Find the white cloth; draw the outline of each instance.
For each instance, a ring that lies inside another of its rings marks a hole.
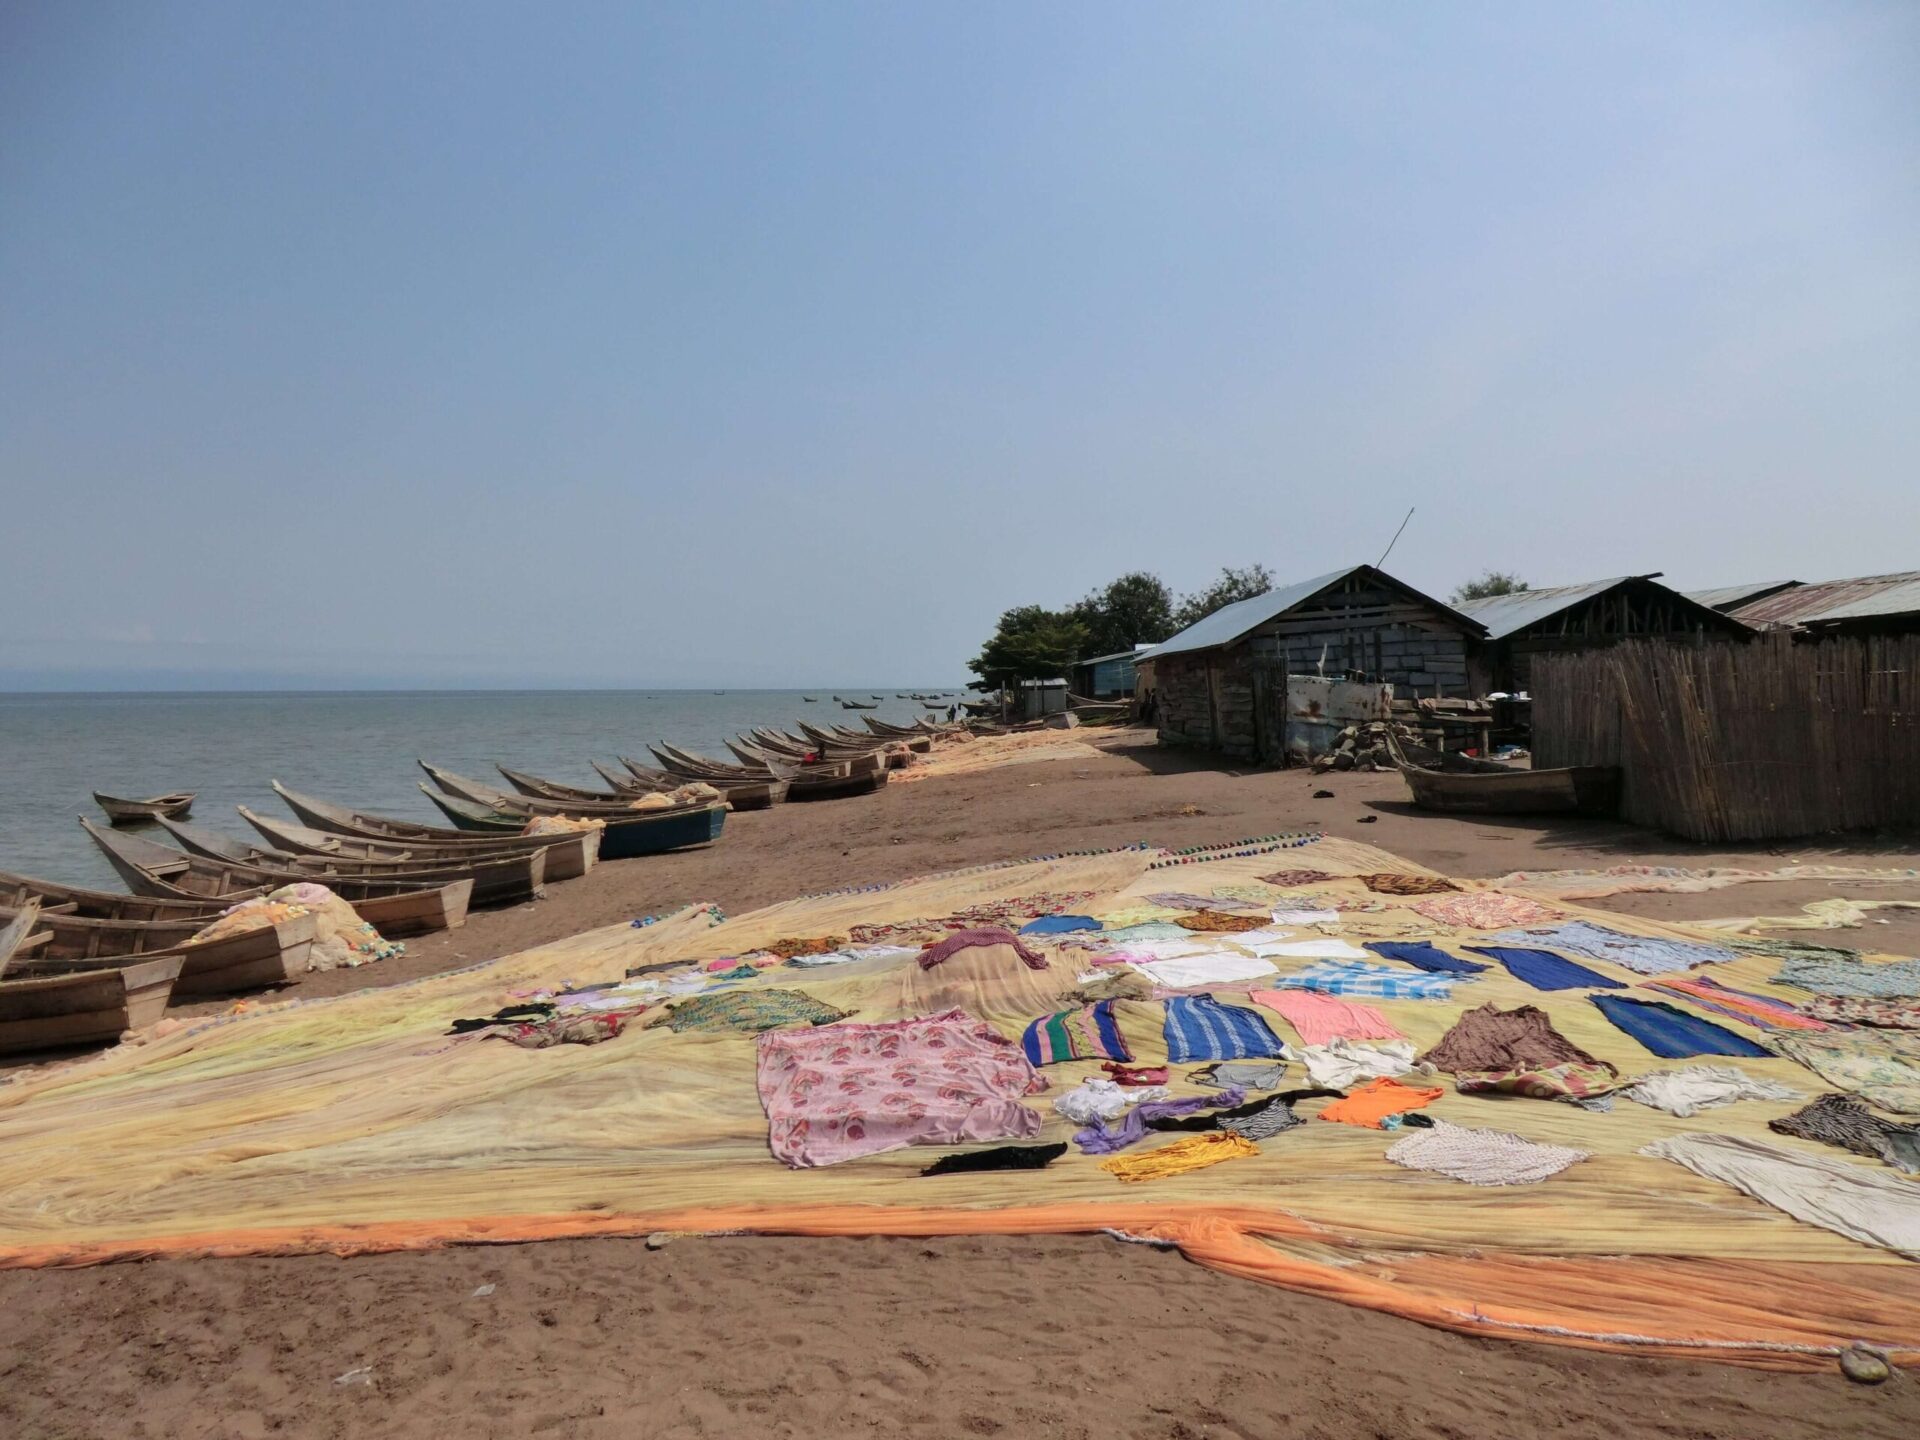
[[[1167,989],[1180,989],[1222,982],[1260,978],[1275,973],[1275,967],[1266,961],[1224,951],[1198,955],[1136,963],[1133,967]]]
[[[1141,961],[1180,958],[1189,956],[1221,953],[1221,948],[1214,943],[1195,939],[1131,941],[1116,943],[1111,952],[1137,964]]]
[[[1719,1180],[1802,1221],[1825,1228],[1858,1241],[1891,1250],[1920,1261],[1920,1186],[1879,1168],[1808,1152],[1790,1151],[1745,1137],[1694,1132],[1657,1141],[1641,1149],[1640,1154],[1671,1160],[1707,1178]]]
[[[1621,1092],[1636,1102],[1686,1119],[1708,1109],[1745,1100],[1789,1100],[1799,1098],[1799,1092],[1779,1082],[1754,1078],[1733,1066],[1702,1065],[1652,1072],[1639,1077]]]
[[[1339,912],[1331,910],[1274,909],[1271,913],[1274,922],[1284,925],[1306,925],[1339,923]]]
[[[1261,943],[1252,947],[1255,954],[1262,957],[1361,960],[1375,959],[1370,953],[1336,937],[1323,936],[1275,943]]]
[[[1591,1152],[1530,1141],[1520,1136],[1495,1130],[1461,1127],[1435,1117],[1432,1129],[1412,1131],[1387,1149],[1385,1158],[1408,1168],[1442,1174],[1468,1184],[1495,1186],[1539,1183],[1589,1157]]]
[[[1392,1040],[1363,1045],[1343,1037],[1337,1037],[1323,1045],[1299,1047],[1292,1053],[1305,1064],[1311,1085],[1321,1088],[1346,1089],[1366,1080],[1383,1076],[1402,1076],[1418,1070],[1424,1074],[1438,1073],[1429,1065],[1416,1065],[1414,1046],[1410,1040]]]
[[[1132,1103],[1167,1099],[1170,1093],[1166,1086],[1140,1087],[1123,1087],[1108,1079],[1090,1079],[1054,1100],[1054,1109],[1065,1118],[1079,1125],[1088,1125],[1095,1119],[1110,1120],[1120,1117]]]

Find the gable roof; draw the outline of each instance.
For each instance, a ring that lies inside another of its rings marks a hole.
[[[1802,582],[1790,580],[1777,582],[1763,582],[1732,585],[1682,593],[1698,603],[1725,613],[1731,613],[1762,598],[1799,586]]]
[[[1640,582],[1665,591],[1697,612],[1703,623],[1712,623],[1723,629],[1744,630],[1744,623],[1660,583],[1657,571],[1648,574],[1616,577],[1573,585],[1540,588],[1460,602],[1456,608],[1485,625],[1492,640],[1504,639],[1570,608],[1607,593],[1623,585]]]
[[[1153,648],[1152,659],[1226,646],[1356,574],[1364,572],[1386,585],[1424,603],[1458,622],[1470,634],[1483,628],[1476,620],[1410,587],[1368,564],[1348,566],[1315,578],[1278,587],[1262,594],[1222,607]]]
[[[1892,616],[1920,612],[1920,570],[1800,585],[1753,601],[1733,611],[1735,619],[1756,626],[1791,624],[1807,625]]]

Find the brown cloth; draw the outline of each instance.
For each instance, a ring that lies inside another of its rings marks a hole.
[[[1048,969],[1049,963],[1046,957],[1032,950],[1010,931],[996,927],[980,927],[957,931],[941,940],[927,945],[919,953],[918,962],[922,970],[930,970],[958,952],[971,947],[1004,945],[1011,946],[1022,961],[1031,969]]]
[[[1386,872],[1358,876],[1368,888],[1377,893],[1397,895],[1422,895],[1456,891],[1459,887],[1443,877]]]
[[[1328,882],[1337,878],[1329,873],[1310,869],[1289,869],[1258,877],[1261,882],[1281,888],[1295,888]]]
[[[1489,1003],[1463,1014],[1441,1040],[1418,1059],[1446,1072],[1473,1071],[1504,1071],[1527,1067],[1553,1067],[1572,1060],[1591,1065],[1605,1065],[1555,1030],[1546,1012],[1528,1004],[1504,1011]]]
[[[787,938],[779,939],[764,947],[764,951],[789,960],[797,956],[827,954],[838,950],[847,943],[845,937],[834,936],[809,938]]]
[[[1145,977],[1129,972],[1105,975],[1077,986],[1069,995],[1076,1004],[1087,1005],[1115,999],[1144,1001],[1154,999],[1155,987]]]
[[[1231,914],[1212,910],[1203,910],[1175,916],[1171,922],[1191,931],[1228,933],[1249,931],[1269,927],[1273,922],[1268,915]]]

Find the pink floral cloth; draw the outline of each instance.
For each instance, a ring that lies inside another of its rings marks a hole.
[[[1495,891],[1476,891],[1455,894],[1423,896],[1410,902],[1407,908],[1436,923],[1467,929],[1498,929],[1541,924],[1565,918],[1563,913],[1532,900]]]
[[[1405,1039],[1404,1033],[1395,1028],[1378,1008],[1308,991],[1259,989],[1252,992],[1251,997],[1255,1002],[1278,1012],[1295,1028],[1306,1044],[1317,1046],[1336,1038],[1361,1039]]]
[[[769,1145],[776,1158],[793,1168],[823,1166],[920,1143],[966,1143],[1037,1135],[1044,1118],[1018,1099],[1047,1089],[1048,1083],[1015,1045],[988,1025],[957,1008],[938,1015],[888,1023],[835,1025],[811,1030],[768,1031],[758,1036],[757,1085],[769,1122]]]

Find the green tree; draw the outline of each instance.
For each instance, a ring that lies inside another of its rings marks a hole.
[[[1172,617],[1175,630],[1184,629],[1223,607],[1271,591],[1274,577],[1266,566],[1256,563],[1243,568],[1223,567],[1220,576],[1207,588],[1184,597]]]
[[[1529,584],[1516,574],[1490,570],[1482,575],[1459,586],[1452,594],[1451,600],[1455,603],[1529,591]]]
[[[1087,656],[1122,652],[1138,644],[1159,642],[1173,633],[1173,597],[1165,583],[1148,572],[1131,572],[1088,594],[1067,613],[1087,629]]]
[[[1036,604],[1012,608],[1000,616],[995,633],[969,665],[991,689],[1026,679],[1044,679],[1064,676],[1068,667],[1086,651],[1088,628],[1070,613],[1052,611]]]

